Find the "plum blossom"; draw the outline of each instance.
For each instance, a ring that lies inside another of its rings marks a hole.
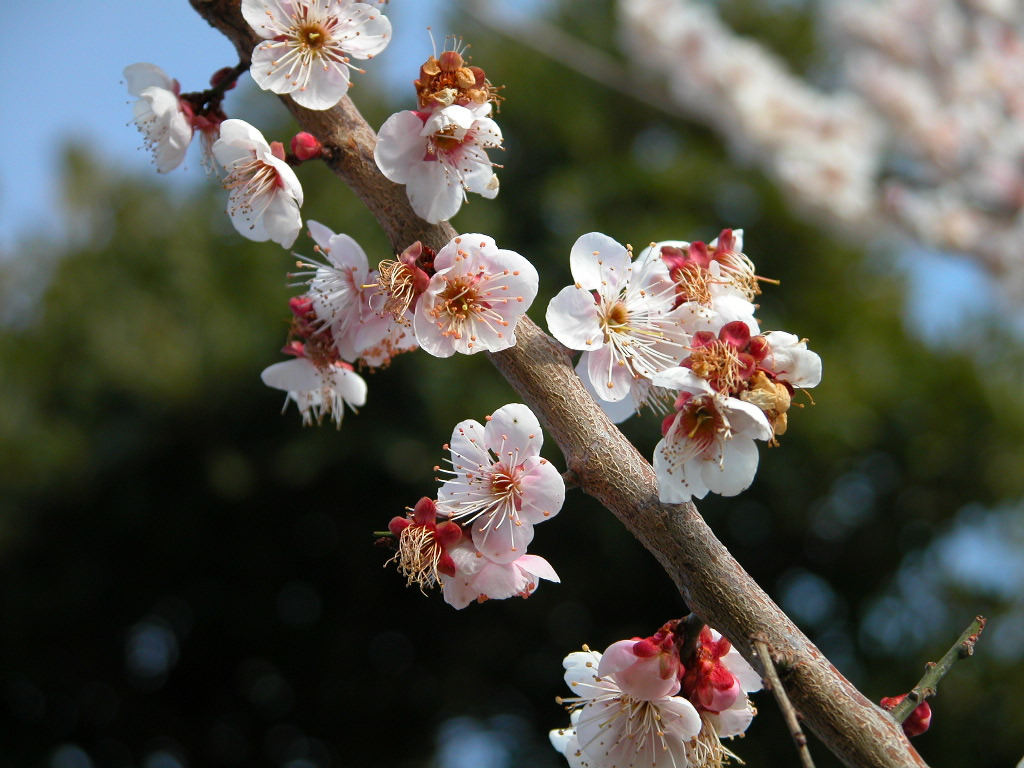
[[[223,184],[229,191],[229,206],[227,211],[236,230],[249,239],[257,241],[272,240],[287,248],[293,244],[301,228],[299,209],[303,201],[302,188],[294,172],[284,160],[283,149],[279,143],[270,146],[258,130],[242,120],[229,119],[220,124],[220,137],[214,144],[212,150],[217,162],[228,172]]]
[[[473,601],[482,602],[488,599],[503,599],[517,596],[525,598],[535,591],[541,578],[557,583],[561,580],[552,567],[544,558],[534,555],[524,554],[508,562],[495,562],[479,551],[472,541],[464,539],[447,551],[454,563],[454,573],[440,569],[440,580],[443,585],[443,595],[446,602],[457,609],[462,609]],[[457,525],[453,521],[442,525]]]
[[[673,695],[679,690],[679,679],[673,674],[671,683],[659,690],[651,690],[648,686],[634,687],[620,671],[608,671],[604,656],[585,647],[583,651],[569,654],[563,662],[565,680],[574,696],[557,699],[572,709],[570,727],[550,731],[549,737],[554,748],[564,754],[573,768],[685,768],[691,764],[689,748],[692,741],[701,732],[702,720],[694,706],[685,698]],[[615,643],[604,655],[618,656]]]
[[[537,294],[539,283],[537,271],[528,260],[515,252],[498,248],[492,238],[479,234],[467,234],[456,237],[437,253],[433,261],[433,273],[426,288],[416,303],[414,325],[417,342],[426,352],[439,357],[448,357],[457,352],[468,354],[483,351],[499,351],[514,345],[516,324],[529,308]]]
[[[267,386],[286,391],[287,395],[285,407],[290,400],[297,404],[304,424],[321,423],[328,415],[340,429],[346,403],[352,409],[365,405],[367,389],[365,381],[346,363],[339,361],[327,366],[319,366],[306,356],[271,365],[262,372],[261,379]]]
[[[705,625],[700,631],[694,649],[688,658],[682,660],[685,671],[681,679],[682,687],[681,691],[695,706],[703,722],[701,732],[692,747],[692,753],[698,765],[720,765],[729,757],[736,757],[720,743],[722,738],[732,738],[743,734],[751,723],[756,711],[749,701],[747,694],[761,689],[762,683],[759,675],[719,632]]]
[[[531,410],[523,404],[513,403],[501,407],[486,419],[486,427],[471,418],[456,425],[449,444],[451,469],[444,471],[452,476],[438,491],[438,507],[452,519],[471,527],[472,542],[483,555],[497,563],[509,563],[522,556],[533,537],[533,526],[556,515],[564,502],[565,488],[561,475],[550,463],[539,455],[543,440],[540,424]]]
[[[397,562],[399,573],[407,578],[407,586],[417,584],[423,592],[441,582],[441,574],[451,577],[456,576],[456,564],[449,551],[462,539],[462,531],[457,523],[443,520],[438,524],[436,504],[428,497],[424,497],[409,511],[413,514],[406,516],[396,516],[389,522],[388,531],[398,540],[398,550],[390,562]]]
[[[317,320],[327,329],[342,359],[350,363],[360,362],[371,367],[385,366],[396,354],[415,349],[416,343],[410,328],[412,317],[408,312],[399,321],[384,312],[383,306],[387,299],[380,289],[378,272],[369,270],[367,255],[355,240],[344,234],[337,234],[318,222],[308,221],[308,229],[325,261],[301,260],[298,264],[309,269],[308,292]]]
[[[170,78],[161,68],[149,63],[136,63],[125,68],[123,73],[129,93],[139,98],[133,103],[134,120],[143,137],[146,147],[152,151],[158,173],[166,173],[181,165],[193,135],[193,129],[190,112],[179,99],[180,86],[177,81]]]
[[[748,487],[753,480],[758,464],[758,451],[754,441],[772,439],[772,428],[764,413],[759,407],[737,398],[724,396],[713,389],[709,383],[686,368],[678,367],[655,375],[653,381],[655,385],[681,390],[675,405],[676,412],[665,417],[662,426],[663,438],[655,448],[653,464],[659,483],[659,499],[666,503],[685,503],[693,497],[702,498],[710,491],[727,496],[736,495]]]
[[[384,50],[390,40],[391,26],[389,20],[373,5],[347,0],[242,0],[241,11],[246,21],[264,40],[253,49],[251,72],[254,81],[263,89],[279,94],[289,94],[297,104],[312,110],[325,110],[334,106],[349,90],[350,58],[368,59]]]
[[[722,325],[735,321],[741,321],[747,324],[752,334],[760,332],[754,314],[756,308],[752,301],[760,293],[759,282],[767,280],[756,275],[754,265],[742,251],[744,231],[726,229],[710,243],[671,240],[652,244],[639,253],[637,262],[660,258],[665,264],[676,287],[676,306],[686,308],[683,314],[687,329],[692,332],[703,331],[718,332]]]
[[[658,372],[677,365],[684,355],[689,336],[682,326],[680,313],[674,309],[675,291],[665,264],[659,258],[633,263],[627,249],[606,235],[595,232],[584,235],[577,240],[570,253],[570,265],[575,284],[562,289],[549,303],[546,318],[549,330],[563,344],[571,349],[585,351],[579,366],[586,366],[587,376],[600,399],[615,402],[625,399],[639,380],[650,378]]]
[[[416,214],[430,223],[451,219],[459,210],[469,191],[493,200],[499,189],[498,178],[486,153],[487,149],[501,146],[502,136],[500,129],[492,119],[457,103],[431,112],[404,111],[392,115],[379,130],[374,156],[378,167],[389,180],[404,185],[411,205]]]

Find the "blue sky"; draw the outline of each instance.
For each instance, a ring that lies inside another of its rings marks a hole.
[[[12,35],[0,60],[0,82],[4,83],[5,120],[0,121],[0,205],[0,253],[11,253],[21,234],[41,230],[56,234],[63,231],[56,202],[59,192],[59,149],[69,138],[92,145],[101,156],[123,167],[151,169],[150,155],[142,149],[141,138],[131,121],[130,99],[121,80],[124,66],[141,61],[156,63],[181,82],[184,91],[204,89],[212,72],[237,61],[233,48],[221,34],[208,26],[184,0],[141,2],[137,0],[104,0],[98,3],[70,3],[65,0],[37,0],[31,17],[47,21],[37,34]],[[393,0],[385,11],[393,23],[393,40],[387,51],[365,67],[380,68],[387,81],[407,86],[430,50],[425,28],[432,24],[439,41],[447,32],[441,12],[444,6],[435,0]],[[205,178],[193,149],[185,167],[168,175],[171,183],[187,183]],[[61,44],[41,46],[40,33]],[[24,88],[13,88],[11,83],[24,83]]]

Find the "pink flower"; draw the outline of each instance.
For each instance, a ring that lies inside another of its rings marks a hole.
[[[726,397],[714,391],[707,381],[698,377],[690,369],[678,367],[656,375],[652,381],[659,386],[680,390],[675,413],[666,417],[662,425],[663,439],[656,445],[653,463],[659,482],[659,499],[667,503],[685,503],[693,497],[702,498],[710,491],[727,496],[737,495],[752,483],[758,464],[758,451],[754,441],[772,439],[772,428],[763,411],[755,405],[733,397]]]
[[[297,104],[312,110],[326,110],[335,105],[346,93],[349,87],[350,57],[368,59],[384,50],[390,40],[392,24],[375,6],[350,0],[242,0],[241,11],[246,21],[264,40],[253,49],[251,72],[253,79],[262,89],[291,96]]]
[[[136,63],[125,68],[123,74],[130,94],[139,98],[133,104],[134,120],[139,130],[143,134],[146,147],[152,151],[158,172],[167,173],[181,164],[192,138],[193,129],[189,112],[185,111],[179,99],[179,84],[157,66],[147,63]]]
[[[524,554],[509,562],[499,563],[491,560],[478,550],[471,541],[463,540],[448,551],[456,567],[453,575],[441,570],[444,600],[458,610],[474,601],[482,602],[488,599],[503,599],[517,596],[526,598],[536,590],[541,578],[558,583],[560,579],[548,562],[542,557]]]
[[[340,361],[328,366],[318,366],[307,357],[298,358],[272,365],[262,372],[261,377],[265,385],[288,392],[285,407],[290,400],[297,404],[304,424],[321,423],[328,415],[340,430],[346,404],[353,409],[365,404],[367,388],[364,380],[352,370],[351,366]]]
[[[495,563],[506,564],[521,558],[533,537],[533,526],[556,515],[564,502],[565,488],[561,475],[548,461],[539,455],[543,440],[540,424],[528,406],[515,403],[503,406],[487,419],[486,427],[471,419],[456,424],[450,444],[452,470],[445,470],[452,476],[438,491],[438,508],[445,514],[464,525],[472,525],[472,540],[477,550]]]
[[[499,188],[498,180],[486,152],[487,148],[501,147],[502,135],[496,123],[491,119],[463,106],[452,105],[432,112],[403,111],[392,115],[380,129],[374,153],[375,160],[382,173],[391,181],[405,185],[410,202],[417,215],[431,223],[450,219],[458,212],[469,191],[490,199],[495,198]]]
[[[275,153],[259,131],[242,120],[231,119],[221,122],[220,137],[214,144],[212,150],[217,161],[228,174],[223,184],[229,189],[229,207],[227,211],[236,230],[249,239],[257,241],[272,240],[287,248],[293,244],[301,228],[299,209],[303,201],[302,188],[294,172],[283,159],[283,149],[277,144]]]
[[[691,703],[684,698],[670,695],[642,696],[621,682],[618,673],[600,671],[604,663],[602,654],[590,650],[584,645],[584,651],[569,654],[564,660],[565,680],[574,696],[558,699],[573,709],[570,727],[550,731],[552,746],[566,756],[572,766],[595,768],[685,768],[691,764],[690,744],[702,729],[701,717]],[[614,644],[606,653],[611,652],[619,644]]]
[[[584,351],[579,367],[586,366],[586,373],[599,399],[614,402],[625,399],[639,380],[651,378],[655,373],[678,364],[684,355],[689,336],[681,325],[679,312],[674,310],[674,288],[665,265],[659,260],[633,263],[626,248],[605,235],[595,232],[584,235],[577,240],[570,253],[570,266],[575,283],[561,290],[549,303],[546,318],[549,330],[563,344],[571,349]]]
[[[483,351],[499,351],[515,345],[515,325],[529,308],[537,294],[539,279],[536,269],[518,253],[497,248],[493,238],[478,234],[467,234],[455,238],[439,251],[433,262],[434,272],[425,291],[416,302],[414,325],[417,341],[423,349],[434,356],[448,357],[457,352],[468,354]]]

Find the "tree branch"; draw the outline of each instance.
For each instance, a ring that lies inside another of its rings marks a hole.
[[[926,765],[904,736],[901,727],[843,677],[743,569],[711,531],[692,504],[674,505],[659,502],[657,478],[650,464],[604,414],[583,387],[562,347],[525,316],[516,329],[517,346],[488,356],[559,445],[581,489],[604,504],[658,560],[675,583],[686,605],[730,639],[748,661],[764,675],[764,666],[753,650],[750,638],[759,633],[778,652],[793,660],[789,680],[792,699],[817,737],[847,765],[856,768],[922,768]],[[403,188],[382,178],[372,157],[376,136],[347,96],[333,109],[320,112],[304,109],[284,95],[280,97],[300,124],[331,150],[324,162],[362,198],[398,252],[417,239],[437,251],[457,234],[449,224],[431,225],[414,215]],[[244,62],[260,40],[240,16],[239,0],[189,0],[202,17],[232,40]]]
[[[937,693],[937,687],[939,682],[957,661],[973,655],[974,647],[986,623],[986,618],[978,616],[940,660],[939,662],[928,662],[924,676],[907,695],[890,713],[897,723],[903,723],[921,702]]]

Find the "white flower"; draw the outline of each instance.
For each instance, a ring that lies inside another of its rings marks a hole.
[[[307,358],[301,357],[272,365],[262,372],[261,379],[269,387],[287,391],[286,408],[288,400],[296,402],[305,424],[320,423],[328,415],[340,429],[346,403],[354,409],[365,404],[367,389],[365,381],[347,365],[341,362],[325,367],[318,367]]]
[[[572,653],[564,659],[565,679],[574,695],[560,700],[575,708],[569,728],[553,730],[549,735],[552,745],[565,755],[574,768],[685,768],[690,765],[689,746],[702,728],[701,717],[691,703],[682,697],[665,695],[652,698],[643,698],[616,679],[615,673],[598,675],[603,655],[585,648],[583,652]]]
[[[475,601],[482,602],[487,599],[503,599],[516,596],[526,598],[536,590],[540,578],[558,583],[560,579],[547,561],[541,557],[527,554],[505,563],[497,563],[483,555],[470,541],[463,540],[448,550],[456,569],[453,577],[440,572],[439,578],[443,585],[444,600],[458,610]]]
[[[521,558],[533,537],[533,525],[551,518],[561,509],[566,493],[561,474],[539,454],[543,439],[539,422],[528,406],[514,403],[501,407],[489,418],[485,427],[471,419],[456,424],[449,446],[453,477],[440,487],[437,502],[439,510],[464,525],[472,525],[472,542],[483,555],[497,563],[508,563]]]
[[[194,133],[190,118],[182,108],[178,94],[178,84],[157,66],[147,63],[136,63],[125,68],[123,74],[130,94],[139,98],[133,104],[134,119],[148,149],[152,151],[158,172],[167,173],[181,164]]]
[[[655,385],[681,390],[674,417],[666,417],[662,429],[664,437],[655,448],[653,464],[659,483],[659,499],[666,503],[685,503],[693,497],[702,498],[710,491],[727,496],[736,495],[751,485],[758,465],[758,450],[753,440],[770,440],[773,435],[772,428],[763,411],[751,403],[716,393],[707,382],[685,368],[674,368],[656,375],[653,379]]]
[[[345,95],[349,87],[350,57],[368,59],[384,50],[390,40],[391,23],[375,6],[348,0],[242,0],[241,11],[246,21],[266,41],[257,45],[252,54],[251,74],[258,86],[279,94],[290,94],[296,103],[309,109],[322,110],[331,108]]]
[[[575,284],[562,289],[549,303],[546,315],[549,330],[566,347],[583,351],[589,378],[599,398],[613,402],[625,399],[638,379],[651,378],[658,371],[677,365],[685,354],[688,336],[681,324],[679,310],[674,311],[675,291],[666,266],[659,258],[632,264],[628,250],[607,236],[594,231],[579,238],[570,252],[570,265]]]
[[[431,223],[450,219],[457,213],[466,197],[466,192],[473,192],[492,200],[500,188],[485,149],[502,146],[502,134],[496,123],[490,118],[459,105],[452,105],[429,113],[405,111],[392,115],[380,129],[374,154],[379,169],[391,181],[405,185],[410,202],[417,215]]]
[[[249,239],[257,241],[273,240],[284,247],[291,247],[301,228],[299,209],[303,201],[303,193],[296,175],[283,159],[283,149],[278,157],[259,131],[242,120],[230,119],[221,122],[220,137],[213,145],[213,153],[217,161],[228,173],[223,185],[230,190],[228,213],[236,230]]]
[[[499,249],[492,238],[479,234],[467,234],[455,238],[438,252],[434,260],[434,273],[425,292],[420,296],[415,309],[414,324],[417,341],[423,349],[434,356],[448,357],[457,352],[468,354],[483,351],[499,351],[515,345],[515,324],[529,309],[537,293],[539,282],[537,271],[527,259],[512,251]]]
[[[387,298],[379,291],[377,271],[370,271],[366,254],[354,239],[344,234],[337,234],[318,222],[308,221],[307,226],[320,251],[326,256],[327,263],[298,262],[313,269],[308,294],[318,319],[328,326],[338,352],[343,360],[352,363],[360,360],[371,367],[382,366],[398,353],[415,349],[416,343],[411,328],[412,316],[407,311],[404,325],[382,311]]]
[[[777,380],[786,382],[797,388],[811,388],[820,383],[822,372],[822,362],[817,354],[807,349],[806,340],[799,339],[795,334],[779,331],[771,331],[764,334],[770,349],[760,367],[773,373]]]

